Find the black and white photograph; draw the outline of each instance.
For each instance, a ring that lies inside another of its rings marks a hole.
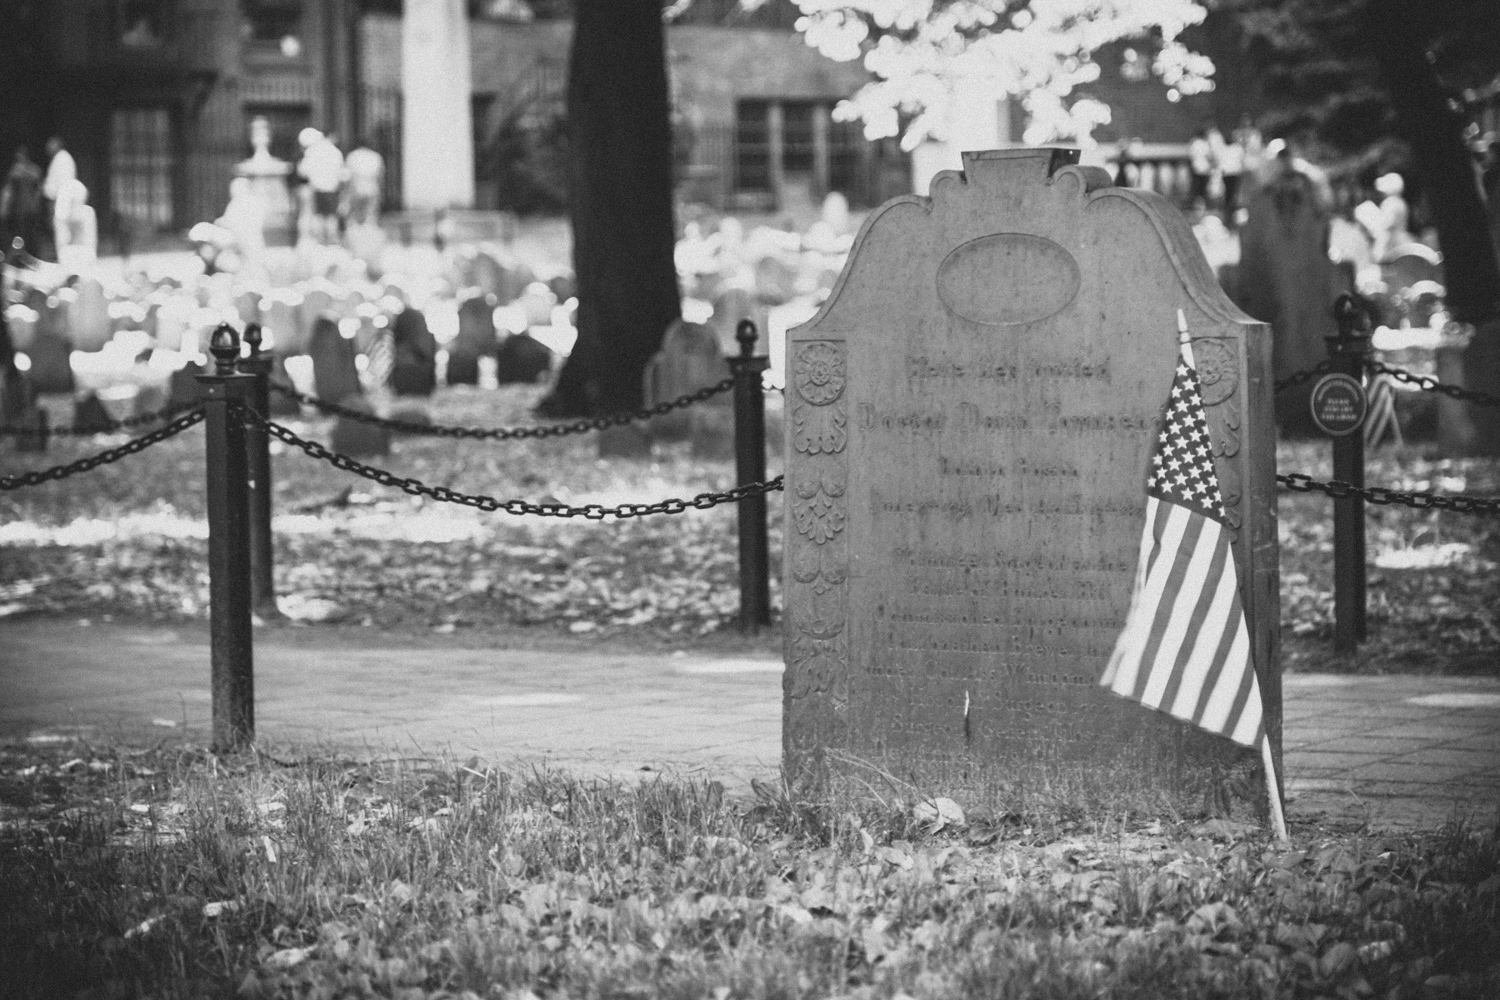
[[[1500,3],[1483,0],[0,0],[0,1000],[1214,1000],[1495,1000],[1500,997]]]

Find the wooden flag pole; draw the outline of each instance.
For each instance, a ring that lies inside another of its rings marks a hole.
[[[1275,768],[1268,733],[1260,741],[1262,760],[1265,771],[1271,819],[1274,834],[1279,842],[1288,844],[1289,838],[1282,806],[1280,785]]]

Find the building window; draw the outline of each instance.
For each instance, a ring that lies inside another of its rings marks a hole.
[[[240,0],[246,40],[251,51],[258,54],[277,55],[290,59],[302,56],[303,0]]]
[[[110,205],[117,214],[153,229],[169,227],[173,221],[173,175],[175,166],[169,110],[162,107],[118,108],[112,112],[110,139]]]
[[[163,44],[169,29],[165,0],[116,0],[115,7],[118,43],[123,47],[132,50],[147,50],[160,48]]]
[[[743,100],[738,103],[734,146],[735,188],[740,191],[767,192],[772,190],[770,146],[770,102],[765,100]]]

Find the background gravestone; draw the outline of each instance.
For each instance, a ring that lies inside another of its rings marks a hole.
[[[1330,212],[1316,183],[1304,174],[1288,168],[1256,192],[1249,205],[1247,223],[1240,229],[1241,257],[1235,276],[1236,304],[1247,313],[1270,324],[1273,336],[1272,361],[1276,380],[1313,368],[1328,357],[1324,338],[1337,334],[1331,306],[1340,293],[1349,289],[1344,276],[1329,258]],[[1284,389],[1275,399],[1276,422],[1286,434],[1308,435],[1316,432],[1310,416],[1309,397],[1314,381]]]
[[[391,433],[386,427],[340,416],[335,418],[330,434],[330,446],[335,452],[356,457],[386,455],[389,451]],[[375,412],[370,402],[361,395],[344,399],[341,405],[353,410],[371,414]]]
[[[25,352],[31,360],[29,375],[34,391],[40,394],[73,392],[75,383],[70,361],[71,348],[66,335],[67,312],[64,305],[54,296],[46,299],[41,305],[33,337]]]
[[[749,319],[756,323],[757,338],[756,353],[764,353],[768,350],[769,340],[768,309],[744,289],[732,288],[721,293],[713,304],[713,312],[708,324],[714,329],[722,353],[727,357],[739,354],[739,348],[736,336],[739,321]]]
[[[897,197],[868,217],[830,300],[812,320],[787,334],[784,772],[794,783],[834,783],[854,791],[880,780],[874,766],[933,795],[961,795],[960,801],[1198,811],[1258,767],[1253,752],[1110,693],[1098,685],[1128,611],[1143,525],[1147,466],[1178,355],[1176,311],[1184,310],[1194,341],[1273,744],[1280,736],[1277,550],[1269,337],[1223,296],[1186,223],[1166,200],[1150,192],[1113,188],[1102,169],[1077,167],[1075,149],[964,153],[965,171],[938,174],[928,197]]]
[[[496,304],[495,296],[485,293],[478,293],[462,299],[458,306],[459,331],[448,347],[448,358],[445,380],[448,385],[477,385],[479,381],[479,358],[494,355],[498,345],[493,315]]]
[[[396,395],[428,396],[436,389],[436,341],[427,326],[424,314],[419,310],[408,306],[397,315],[392,325],[392,345],[393,355],[390,384]]]
[[[363,396],[363,391],[355,361],[355,351],[353,341],[342,336],[337,323],[331,317],[323,316],[314,322],[309,349],[313,365],[314,393],[318,398],[328,402],[343,403],[349,398]]]
[[[731,373],[720,351],[718,339],[711,327],[678,319],[671,324],[664,335],[662,345],[644,370],[646,407],[674,400],[719,382]],[[660,442],[682,441],[688,438],[694,425],[693,411],[704,408],[732,409],[732,393],[722,393],[686,409],[679,409],[650,418],[650,430],[653,440]]]
[[[100,281],[92,276],[83,276],[73,285],[76,296],[68,310],[69,338],[75,350],[94,352],[103,348],[113,334],[113,326],[109,311],[109,300]]]
[[[533,383],[551,371],[553,356],[551,349],[528,334],[524,332],[508,336],[501,344],[496,353],[497,363],[496,371],[497,383],[501,385],[510,384]]]

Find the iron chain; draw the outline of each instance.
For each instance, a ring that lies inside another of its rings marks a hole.
[[[736,380],[730,376],[718,383],[673,400],[628,413],[613,414],[571,423],[512,428],[487,428],[434,425],[390,419],[331,403],[274,382],[270,383],[271,388],[281,394],[313,406],[326,413],[412,435],[470,439],[497,440],[538,439],[590,432],[646,419],[699,403],[733,388]]]
[[[783,489],[783,477],[779,476],[770,481],[749,484],[725,491],[699,494],[690,499],[673,498],[650,504],[624,504],[612,507],[595,504],[576,506],[560,502],[538,503],[517,499],[503,500],[480,494],[466,494],[444,487],[428,485],[412,478],[404,478],[385,470],[366,465],[349,456],[331,450],[317,442],[304,439],[289,429],[269,420],[251,408],[236,405],[245,419],[279,440],[300,449],[309,456],[382,485],[399,489],[411,495],[425,496],[437,501],[461,504],[488,512],[503,511],[510,514],[600,520],[610,516],[620,519],[656,514],[678,514],[690,509],[709,509],[720,504],[737,502],[751,496],[768,494]]]
[[[202,421],[206,415],[201,406],[158,429],[129,441],[122,445],[68,464],[20,474],[12,477],[0,477],[0,490],[10,490],[37,485],[50,480],[58,480],[108,464],[113,463],[172,437]]]
[[[202,405],[197,401],[185,401],[170,405],[162,409],[118,420],[110,420],[106,426],[91,429],[72,426],[42,428],[36,427],[0,426],[0,436],[69,436],[86,437],[104,433],[114,433],[122,430],[149,424],[169,418]]]
[[[1398,381],[1415,386],[1424,391],[1436,392],[1457,400],[1465,401],[1483,407],[1500,407],[1500,398],[1484,392],[1443,383],[1432,377],[1418,374],[1390,366],[1378,361],[1371,361],[1366,364],[1372,373],[1390,375]]]
[[[1285,389],[1295,386],[1326,374],[1332,370],[1332,362],[1326,359],[1309,369],[1297,372],[1284,379],[1277,381],[1274,385],[1274,391],[1279,393]]]
[[[1380,487],[1362,488],[1340,481],[1321,482],[1304,473],[1277,474],[1277,481],[1288,489],[1297,492],[1319,492],[1336,499],[1356,497],[1376,505],[1398,505],[1421,509],[1433,509],[1492,514],[1500,514],[1500,498],[1436,494],[1421,491],[1405,492]]]

